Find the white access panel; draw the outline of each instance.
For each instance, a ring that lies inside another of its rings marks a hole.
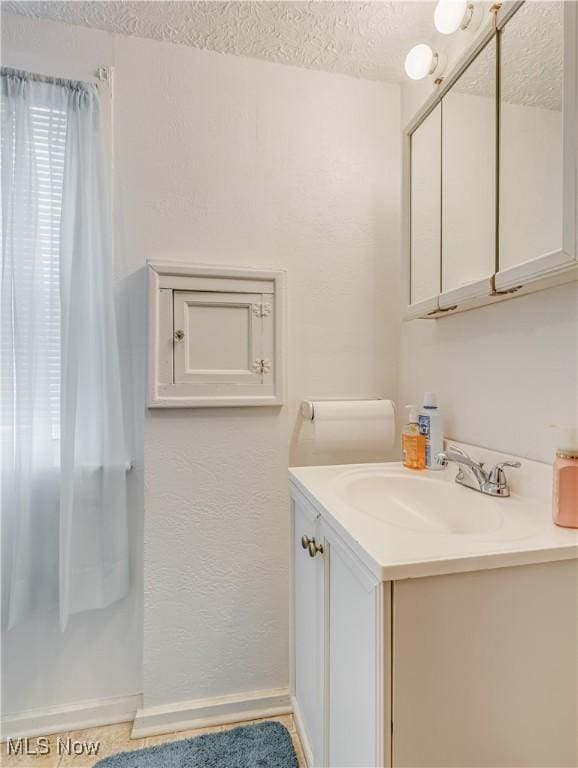
[[[284,274],[279,272],[220,267],[206,267],[170,264],[149,264],[149,354],[150,364],[149,407],[203,407],[243,405],[281,405],[284,373],[283,352]]]

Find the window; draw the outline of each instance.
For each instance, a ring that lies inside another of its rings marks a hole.
[[[106,213],[109,209],[106,159],[103,147],[99,93],[93,84],[49,78],[2,67],[2,262],[0,292],[1,334],[0,418],[2,529],[8,555],[5,568],[8,626],[13,626],[57,597],[61,629],[65,628],[71,613],[108,606],[128,591],[128,534],[126,508],[126,478],[127,456],[112,276],[112,238]]]

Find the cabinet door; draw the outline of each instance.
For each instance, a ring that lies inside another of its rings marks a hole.
[[[577,140],[576,109],[577,70],[576,59],[577,40],[576,3],[555,0],[545,3],[524,3],[507,22],[501,32],[500,117],[500,171],[499,268],[495,287],[505,290],[525,284],[573,264],[576,257],[576,166]]]
[[[431,302],[433,309],[437,308],[437,297],[440,291],[441,210],[441,107],[439,104],[411,135],[411,161],[410,246],[410,305],[416,305]]]
[[[446,300],[440,300],[440,307],[449,306],[469,298],[488,295],[491,290],[491,281],[496,265],[495,232],[496,208],[496,39],[493,38],[452,86],[442,100],[442,291]]]
[[[323,695],[324,671],[323,647],[324,639],[324,559],[321,553],[312,558],[302,546],[302,536],[313,537],[320,543],[319,526],[313,515],[303,507],[294,503],[293,566],[294,609],[293,614],[294,636],[294,676],[295,718],[311,768],[324,765],[324,718]]]
[[[233,383],[239,385],[260,384],[260,373],[252,367],[260,351],[260,322],[253,316],[252,307],[262,302],[259,294],[239,294],[174,291],[174,326],[176,343],[174,357],[174,383],[192,382],[199,383],[208,381]]]
[[[385,654],[379,639],[379,626],[384,613],[380,609],[381,585],[375,583],[362,567],[342,545],[334,541],[325,553],[329,555],[329,701],[328,707],[329,737],[328,764],[333,768],[365,768],[385,765],[383,743],[385,718],[382,695],[385,688]]]
[[[273,324],[270,297],[259,294],[225,293],[193,291],[174,291],[174,329],[175,337],[174,360],[174,385],[193,384],[197,395],[210,394],[225,396],[238,391],[246,395],[264,395],[272,388]]]

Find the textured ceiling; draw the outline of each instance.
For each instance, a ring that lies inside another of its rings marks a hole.
[[[78,2],[4,0],[2,9],[23,15],[43,18],[125,34],[183,44],[203,49],[303,67],[341,73],[366,79],[399,82],[404,79],[403,64],[406,53],[417,41],[431,39],[433,30],[433,6],[431,2],[330,2],[217,1],[195,2],[186,1],[142,2],[138,0]]]
[[[91,2],[48,0],[3,0],[2,9],[22,15],[49,19],[124,34],[182,44],[208,50],[389,82],[406,82],[403,64],[406,53],[416,42],[445,43],[445,39],[435,33],[433,25],[433,2],[403,1],[346,2],[341,0],[291,1],[262,0],[258,2],[239,0],[235,2],[175,0],[95,0]],[[562,0],[528,0],[515,15],[504,34],[502,54],[503,62],[502,95],[509,102],[560,110],[563,59],[562,36]],[[492,58],[486,50],[458,83],[455,90],[492,96],[494,89]]]

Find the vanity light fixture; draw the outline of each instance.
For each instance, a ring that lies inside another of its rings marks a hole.
[[[474,3],[467,0],[439,0],[436,6],[434,14],[434,25],[439,32],[446,35],[452,34],[460,29],[463,30],[469,29],[472,31],[479,26],[481,15],[476,13],[476,8]]]
[[[405,62],[405,69],[407,76],[413,80],[420,80],[429,75],[436,75],[436,80],[440,76],[445,64],[445,55],[434,52],[430,46],[422,43],[415,46],[408,52]]]

